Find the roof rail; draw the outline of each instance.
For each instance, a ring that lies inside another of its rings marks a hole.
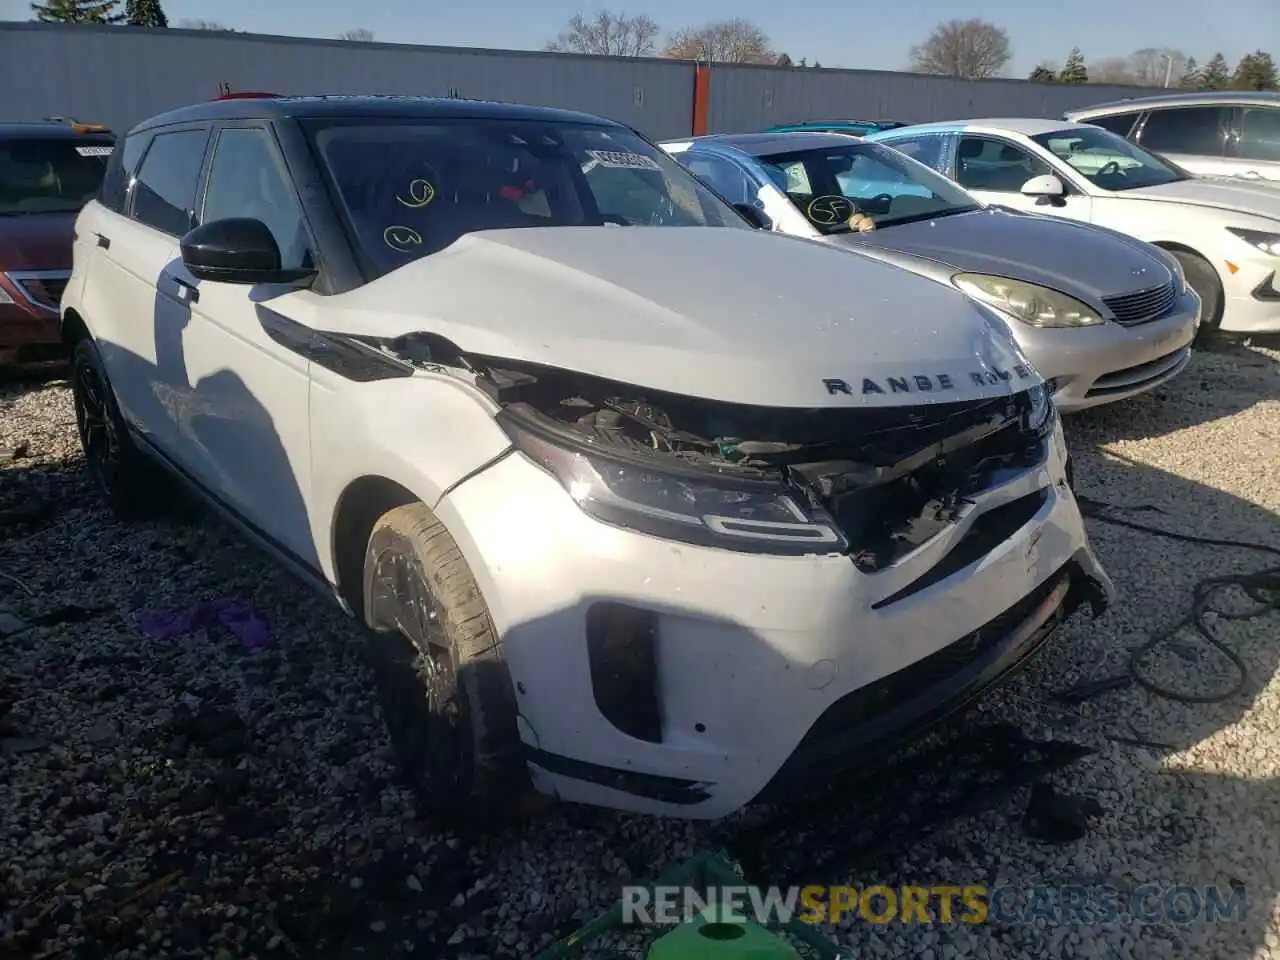
[[[267,92],[229,92],[222,93],[214,99],[218,101],[242,99],[281,99],[283,95]]]

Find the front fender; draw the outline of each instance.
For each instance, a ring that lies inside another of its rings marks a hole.
[[[503,454],[512,443],[492,417],[498,408],[477,388],[449,374],[419,371],[410,376],[356,383],[313,365],[310,397],[312,501],[310,512],[313,536],[324,574],[332,584],[338,582],[332,532],[343,493],[353,482],[373,475],[391,480],[433,509],[447,491]]]

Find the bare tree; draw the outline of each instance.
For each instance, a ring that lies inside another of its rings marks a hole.
[[[1128,58],[1113,58],[1100,59],[1089,66],[1089,81],[1093,83],[1100,83],[1124,85],[1136,85],[1137,81]]]
[[[344,32],[338,36],[338,39],[354,42],[371,42],[374,38],[374,33],[366,28],[355,28]]]
[[[685,28],[676,32],[669,38],[664,54],[668,58],[710,62],[776,64],[778,57],[771,49],[768,38],[758,26],[744,18],[707,23],[697,27]]]
[[[1131,71],[1137,83],[1144,86],[1163,86],[1167,77],[1171,83],[1182,75],[1186,68],[1188,56],[1180,50],[1169,48],[1144,48],[1134,52],[1130,58]]]
[[[555,52],[570,52],[595,55],[630,56],[649,56],[653,54],[660,29],[655,21],[646,15],[629,16],[621,11],[615,12],[600,10],[589,20],[579,13],[572,16],[565,30],[547,44],[545,49]]]
[[[924,43],[911,49],[912,71],[974,79],[998,76],[1012,56],[1008,34],[995,24],[976,18],[966,20],[953,20],[937,25]]]
[[[222,24],[215,21],[200,19],[186,19],[179,21],[177,26],[183,29],[196,30],[233,32],[231,28],[227,27]]]

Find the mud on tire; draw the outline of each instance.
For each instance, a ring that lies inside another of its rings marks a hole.
[[[363,589],[365,621],[371,631],[371,657],[389,734],[402,769],[430,813],[451,829],[472,833],[492,830],[516,817],[530,790],[517,732],[515,694],[498,637],[477,584],[451,535],[425,504],[413,503],[389,511],[376,522],[365,553]]]

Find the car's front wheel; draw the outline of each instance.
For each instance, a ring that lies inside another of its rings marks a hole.
[[[479,588],[457,546],[445,527],[424,504],[415,503],[392,509],[378,520],[369,539],[364,564],[363,593],[365,622],[372,630],[372,657],[386,724],[402,769],[429,810],[447,826],[466,832],[489,831],[521,811],[529,793],[527,772],[521,759],[514,690],[497,635]]]
[[[1221,322],[1225,299],[1222,284],[1214,267],[1206,260],[1196,254],[1181,250],[1170,251],[1181,265],[1189,285],[1200,297],[1202,304],[1200,331],[1202,337],[1209,337],[1218,329]]]
[[[100,353],[91,338],[84,338],[75,345],[71,358],[72,390],[77,429],[88,471],[95,485],[119,519],[133,519],[152,514],[163,501],[168,491],[165,479],[154,465],[137,449],[128,432],[109,382]]]

